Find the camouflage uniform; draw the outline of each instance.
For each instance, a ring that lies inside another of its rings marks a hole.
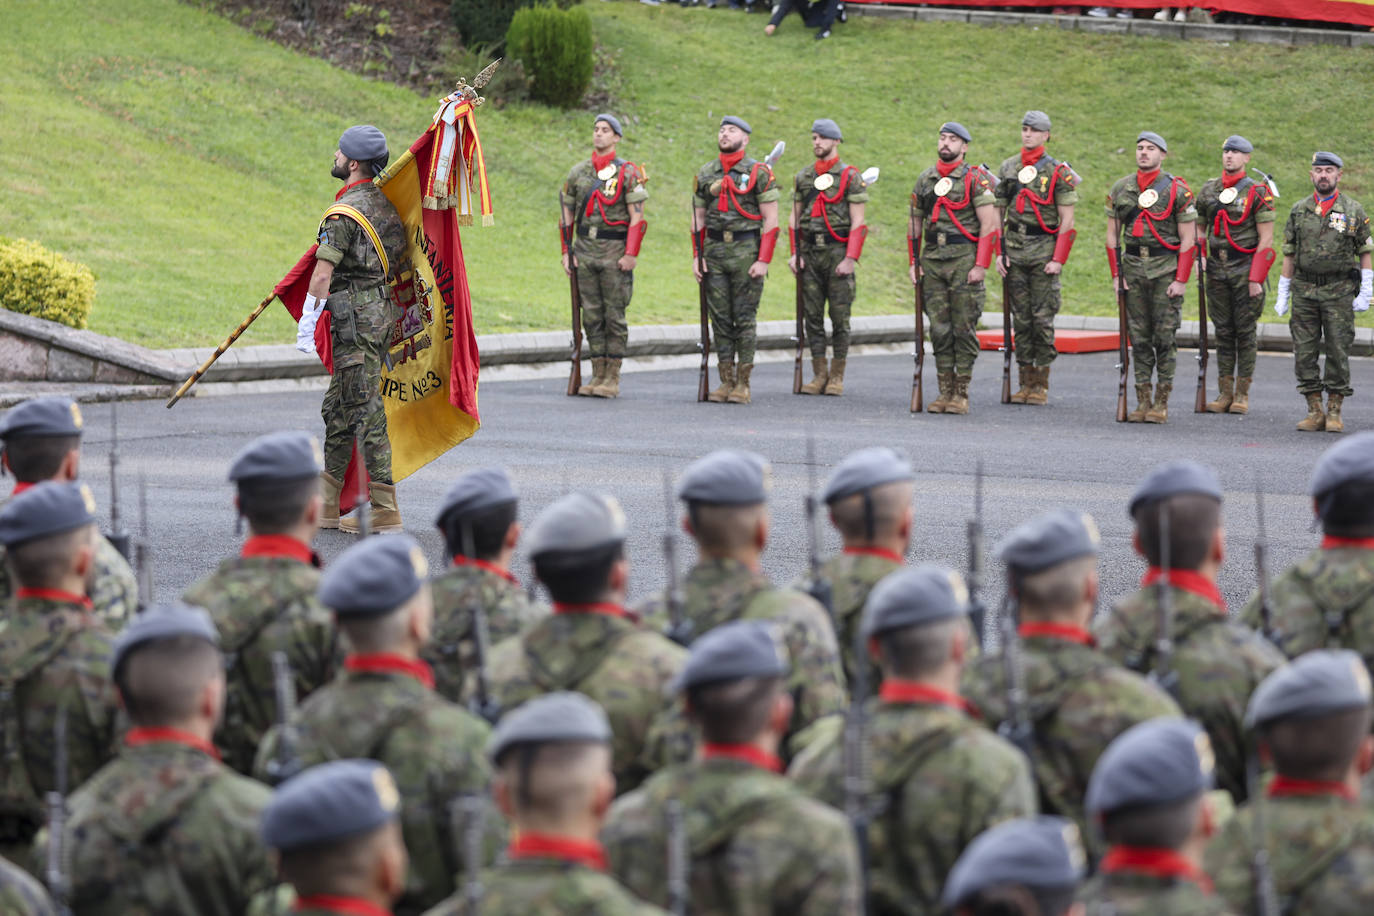
[[[1059,231],[1059,207],[1074,206],[1078,200],[1073,172],[1065,165],[1043,152],[1034,164],[1035,175],[1026,183],[1017,177],[1023,167],[1021,155],[1009,157],[999,166],[995,197],[1003,218],[1003,248],[1008,263],[1007,284],[1014,329],[1017,365],[1041,367],[1050,365],[1058,355],[1054,342],[1054,320],[1061,307],[1060,275],[1045,274],[1044,268],[1053,258]]]
[[[1282,655],[1266,640],[1253,631],[1227,618],[1225,608],[1202,594],[1171,585],[1173,655],[1169,665],[1177,680],[1170,691],[1187,717],[1194,719],[1206,729],[1216,756],[1216,783],[1239,803],[1246,799],[1246,759],[1252,747],[1243,724],[1249,697],[1262,680],[1285,661]],[[1158,587],[1150,584],[1126,598],[1093,625],[1100,651],[1116,662],[1145,676],[1154,668],[1158,620]]]
[[[555,858],[530,858],[505,862],[481,874],[483,893],[478,910],[471,908],[461,892],[443,903],[426,912],[425,916],[476,916],[478,911],[484,916],[525,916],[529,914],[605,914],[609,916],[662,916],[665,911],[637,900],[611,877],[588,867],[580,867]]]
[[[1232,911],[1226,902],[1198,884],[1184,878],[1173,876],[1162,877],[1135,872],[1120,871],[1093,876],[1080,891],[1077,899],[1087,907],[1084,916],[1229,916]]]
[[[1369,219],[1361,205],[1341,191],[1323,218],[1313,197],[1305,197],[1293,206],[1285,226],[1282,253],[1294,260],[1290,330],[1294,347],[1297,390],[1304,395],[1326,392],[1346,397],[1352,396],[1349,367],[1349,350],[1354,338],[1354,313],[1351,305],[1360,286],[1359,267],[1361,255],[1374,251]],[[1324,379],[1317,362],[1323,351],[1326,357]]]
[[[865,184],[857,169],[837,160],[828,172],[835,182],[827,192],[814,187],[818,174],[814,163],[799,172],[794,179],[793,198],[799,208],[798,245],[804,265],[800,275],[805,317],[805,330],[813,359],[824,359],[826,355],[825,310],[828,299],[831,319],[833,357],[838,360],[846,359],[849,345],[850,313],[855,294],[855,275],[837,276],[835,269],[845,257],[850,231],[850,204],[863,203],[870,199]]]
[[[346,189],[337,201],[357,209],[372,223],[384,246],[389,276],[367,232],[349,216],[331,215],[321,222],[316,258],[334,264],[327,305],[331,318],[331,337],[334,371],[321,408],[326,430],[324,449],[326,472],[343,481],[355,438],[359,439],[369,477],[377,483],[392,484],[391,450],[380,386],[382,361],[390,347],[400,309],[393,303],[389,285],[406,250],[405,228],[394,207],[378,187],[369,180]]]
[[[1118,666],[1088,644],[1055,637],[1034,635],[1021,638],[1027,716],[1034,730],[1033,767],[1043,812],[1072,818],[1085,833],[1084,799],[1089,776],[1098,757],[1112,740],[1132,725],[1161,716],[1180,716],[1180,709],[1166,693],[1132,672]],[[1001,651],[980,657],[964,671],[962,692],[990,727],[996,728],[1008,719],[1006,675]]]
[[[1336,547],[1315,550],[1278,576],[1269,587],[1269,603],[1275,643],[1290,660],[1314,649],[1329,648],[1348,648],[1358,653],[1370,669],[1374,671],[1374,550],[1356,547]],[[1257,630],[1262,624],[1258,598],[1255,594],[1241,612],[1241,621]]]
[[[639,625],[633,618],[605,613],[555,613],[493,648],[489,667],[493,697],[505,713],[534,697],[560,690],[578,691],[603,706],[613,728],[612,765],[619,791],[628,791],[663,763],[667,749],[658,742],[685,728],[680,707],[667,697],[668,686],[684,664],[687,652],[660,635]]]
[[[626,253],[627,228],[630,221],[629,205],[643,202],[648,196],[643,173],[635,163],[616,157],[611,161],[617,172],[609,179],[600,179],[590,159],[578,163],[568,175],[560,194],[562,205],[573,212],[577,236],[573,242],[572,252],[577,261],[577,280],[581,301],[582,321],[592,359],[604,358],[623,359],[629,332],[625,316],[633,292],[633,271],[621,271],[617,261]]]
[[[137,579],[129,564],[108,539],[97,533],[95,544],[94,569],[87,589],[95,614],[113,631],[118,631],[138,611],[139,603]],[[6,556],[6,548],[0,544],[0,602],[7,601],[15,590]],[[6,503],[0,501],[0,508]]]
[[[56,916],[56,911],[53,904],[43,886],[21,868],[0,858],[0,913],[4,913],[8,916]]]
[[[437,692],[452,703],[465,704],[469,698],[464,679],[477,669],[473,627],[473,608],[480,605],[485,611],[491,647],[518,634],[546,616],[549,608],[532,600],[510,575],[472,565],[455,565],[431,581],[434,604],[434,614],[431,636],[421,655],[434,669]]]
[[[1135,173],[1116,181],[1107,197],[1106,215],[1119,223],[1123,253],[1119,272],[1127,286],[1125,298],[1137,389],[1151,384],[1155,377],[1160,385],[1172,387],[1177,357],[1176,332],[1180,326],[1183,297],[1169,298],[1166,290],[1176,277],[1180,244],[1179,225],[1198,219],[1193,193],[1184,181],[1162,171],[1151,186],[1159,198],[1147,211],[1139,207],[1141,192]]]
[[[43,803],[46,793],[55,789],[55,761],[54,726],[59,708],[66,708],[68,786],[78,786],[99,769],[114,753],[117,713],[108,664],[114,638],[81,603],[50,598],[26,597],[13,600],[7,611],[0,641],[0,750],[5,764],[0,769],[0,855],[20,863],[28,863],[30,841],[46,818]]]
[[[1206,291],[1209,317],[1215,328],[1218,377],[1253,377],[1257,348],[1257,322],[1263,310],[1264,292],[1252,297],[1249,291],[1251,262],[1259,243],[1258,224],[1275,222],[1273,195],[1266,183],[1245,176],[1234,185],[1238,196],[1229,204],[1222,204],[1218,197],[1223,189],[1223,178],[1213,178],[1202,185],[1197,198],[1197,207],[1205,229],[1207,241]]]
[[[484,723],[449,703],[415,677],[399,672],[345,670],[330,684],[314,693],[298,710],[292,720],[298,732],[298,756],[305,767],[340,758],[368,758],[385,764],[395,779],[402,801],[401,825],[410,860],[405,893],[395,907],[397,914],[417,914],[450,894],[461,881],[460,838],[449,812],[452,800],[465,793],[485,793],[491,771],[482,751],[490,731]],[[280,731],[276,727],[264,738],[255,766],[255,775],[264,778],[277,752]]]
[[[215,739],[229,767],[250,775],[259,743],[278,717],[274,696],[273,652],[285,651],[292,673],[298,701],[325,685],[333,676],[340,655],[337,636],[330,614],[314,596],[321,576],[315,566],[283,555],[265,556],[233,557],[222,562],[215,573],[188,589],[183,600],[208,610],[220,635],[226,668],[226,699],[224,716]]]
[[[865,549],[853,551],[846,550],[824,562],[818,572],[819,577],[831,584],[833,619],[838,628],[837,637],[846,684],[853,684],[855,657],[855,640],[858,632],[864,605],[870,591],[883,578],[904,566],[902,559],[895,555],[889,556],[874,550]],[[866,658],[870,673],[869,684],[876,684],[880,678],[879,668]],[[795,591],[806,591],[811,578],[808,574],[790,587]]]
[[[1334,795],[1271,797],[1242,806],[1209,843],[1205,856],[1206,871],[1213,877],[1217,893],[1238,913],[1257,913],[1253,870],[1255,804],[1265,806],[1262,814],[1271,872],[1278,897],[1285,912],[1299,914],[1364,914],[1374,909],[1374,817],[1367,807]]]
[[[883,800],[881,813],[869,826],[870,909],[876,913],[937,914],[945,878],[962,851],[976,835],[1003,821],[1036,814],[1035,787],[1023,754],[967,716],[964,710],[931,702],[899,702],[875,699],[868,704],[866,741],[870,794]],[[839,810],[845,803],[844,721],[831,717],[814,728],[823,731],[792,764],[788,774],[803,791]]]
[[[692,913],[774,913],[792,916],[858,914],[860,905],[860,878],[857,852],[849,823],[836,811],[809,798],[785,778],[738,759],[714,758],[670,768],[655,775],[640,789],[619,799],[612,807],[602,834],[613,873],[634,893],[659,906],[667,904],[667,867],[665,806],[672,798],[681,802],[690,862],[689,886]]]
[[[786,688],[795,701],[792,723],[783,741],[787,757],[800,749],[793,741],[801,731],[824,716],[844,712],[846,697],[839,652],[832,626],[821,605],[803,593],[774,587],[763,574],[750,571],[742,562],[729,559],[705,559],[687,574],[683,590],[684,617],[691,622],[694,638],[728,621],[753,619],[772,620],[780,626],[792,669]],[[642,608],[645,621],[659,630],[667,625],[666,602],[659,594]]]
[[[700,169],[694,179],[693,205],[705,211],[706,240],[703,254],[707,270],[704,279],[718,362],[726,364],[737,357],[741,365],[753,364],[756,344],[756,316],[765,278],[751,278],[747,271],[758,258],[762,223],[759,204],[778,201],[780,196],[771,167],[746,155],[727,174],[719,158],[714,158]]]
[[[64,839],[73,910],[94,916],[136,913],[241,914],[253,896],[276,884],[275,870],[258,838],[258,820],[272,793],[264,786],[232,771],[201,750],[170,739],[124,747],[117,756],[70,796]],[[43,854],[46,830],[35,840],[35,857]]]
[[[924,220],[922,258],[924,309],[930,323],[930,336],[938,373],[971,376],[973,364],[980,350],[975,328],[982,315],[985,298],[985,283],[969,284],[966,277],[975,264],[980,227],[976,207],[995,204],[992,182],[983,170],[961,162],[948,176],[954,184],[944,198],[936,196],[935,187],[941,176],[934,165],[921,173],[914,187],[911,199],[911,217]]]

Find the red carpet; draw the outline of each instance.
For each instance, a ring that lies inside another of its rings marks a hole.
[[[1110,351],[1119,348],[1119,333],[1114,331],[1058,330],[1055,335],[1055,346],[1059,353],[1086,353]],[[981,350],[1000,350],[1003,343],[1003,332],[999,329],[977,331]]]

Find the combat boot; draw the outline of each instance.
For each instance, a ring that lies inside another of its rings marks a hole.
[[[1010,402],[1014,404],[1025,404],[1034,385],[1035,369],[1032,365],[1018,363],[1018,390],[1010,395]]]
[[[1338,433],[1343,432],[1343,422],[1341,414],[1343,395],[1328,392],[1325,431]]]
[[[1229,413],[1241,415],[1248,413],[1248,398],[1252,377],[1237,377],[1235,381],[1235,393],[1233,401],[1228,410]]]
[[[829,379],[824,389],[824,395],[839,396],[843,394],[846,359],[832,359]]]
[[[937,373],[937,380],[939,395],[927,405],[927,412],[934,413],[945,413],[954,393],[955,379],[954,373]]]
[[[721,385],[709,393],[707,400],[711,402],[721,403],[726,401],[735,383],[735,364],[733,359],[727,362],[719,362],[718,369]]]
[[[1138,402],[1137,408],[1128,415],[1127,422],[1134,423],[1144,422],[1152,406],[1152,386],[1147,382],[1146,384],[1136,384],[1136,391]]]
[[[1323,411],[1321,393],[1306,393],[1308,415],[1296,425],[1297,431],[1323,431],[1326,427],[1326,417]]]
[[[1168,412],[1168,401],[1173,385],[1162,383],[1157,386],[1152,406],[1145,416],[1145,423],[1163,424],[1167,422]]]
[[[813,377],[811,381],[801,386],[800,393],[806,395],[819,395],[824,393],[829,379],[829,373],[827,367],[827,360],[823,357],[818,358],[812,357]]]
[[[726,399],[728,403],[737,404],[751,404],[750,379],[754,364],[739,364],[735,385]]]
[[[340,499],[343,483],[326,472],[320,472],[322,486],[323,506],[320,519],[320,528],[325,529],[338,529],[340,525]]]
[[[971,376],[957,375],[954,381],[953,392],[949,402],[944,411],[947,414],[968,414],[969,408],[968,388],[971,381]]]
[[[593,389],[604,383],[607,359],[601,358],[592,358],[591,362],[593,369],[593,374],[591,379],[584,382],[577,390],[576,395],[581,396],[593,396]]]
[[[1234,388],[1235,380],[1233,376],[1221,376],[1218,381],[1219,387],[1219,395],[1217,399],[1206,404],[1206,411],[1210,413],[1223,413],[1229,411],[1236,399],[1234,395]],[[1244,413],[1244,409],[1233,412]]]
[[[592,396],[602,398],[616,398],[619,394],[619,381],[622,360],[618,358],[608,358],[604,360],[605,368],[605,375],[602,381],[592,388]]]
[[[1024,403],[1034,406],[1042,406],[1048,403],[1048,383],[1050,370],[1049,366],[1034,368],[1034,374],[1033,385]]]
[[[370,481],[369,486],[371,513],[370,528],[372,533],[384,533],[404,530],[397,503],[395,485]],[[341,531],[355,534],[360,532],[360,518],[356,515],[341,519],[338,526]]]

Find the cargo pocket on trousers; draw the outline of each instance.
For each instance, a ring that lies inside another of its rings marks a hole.
[[[361,365],[340,368],[336,370],[340,375],[340,395],[342,404],[346,407],[353,408],[367,404],[373,393],[368,382],[365,366]]]

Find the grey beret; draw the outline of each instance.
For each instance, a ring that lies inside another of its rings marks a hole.
[[[1230,135],[1224,142],[1223,147],[1223,151],[1234,151],[1242,153],[1249,154],[1253,152],[1253,145],[1245,138],[1239,135]]]
[[[951,570],[929,563],[912,569],[901,569],[886,575],[870,592],[862,611],[861,632],[864,640],[888,631],[927,624],[963,616],[967,613],[968,591],[961,575]]]
[[[216,647],[220,645],[218,632],[206,609],[177,601],[151,606],[135,616],[115,640],[110,660],[110,672],[117,672],[122,662],[132,650],[149,642],[168,638],[186,636],[199,638]]]
[[[747,134],[751,134],[752,130],[748,122],[736,116],[727,115],[722,118],[721,122],[721,126],[730,125],[736,126]]]
[[[822,495],[824,502],[828,504],[848,496],[889,483],[913,480],[915,476],[908,457],[891,448],[879,446],[861,449],[850,454],[838,465],[827,480]]]
[[[382,616],[397,609],[417,593],[425,582],[428,572],[428,564],[417,541],[405,533],[395,533],[366,538],[345,550],[323,572],[317,591],[318,599],[341,618],[362,618]]]
[[[487,756],[494,762],[499,760],[506,750],[515,745],[557,742],[587,742],[610,743],[612,730],[605,712],[599,704],[579,692],[559,691],[540,696],[521,705],[499,721],[487,744]]]
[[[822,118],[814,121],[811,130],[814,133],[822,137],[842,141],[843,139],[840,128],[834,120],[827,118]]]
[[[584,492],[574,492],[557,500],[538,514],[523,539],[527,555],[531,557],[554,551],[571,552],[588,551],[624,542],[627,534],[626,517],[619,503],[615,498],[605,494]]]
[[[1371,700],[1371,686],[1369,674],[1360,656],[1353,651],[1341,649],[1311,651],[1278,668],[1262,681],[1250,698],[1245,717],[1245,727],[1254,728],[1278,720],[1292,717],[1310,718],[1367,706]]]
[[[232,482],[257,480],[286,481],[316,477],[324,470],[322,450],[318,440],[307,432],[283,431],[259,437],[242,449],[231,462],[227,478]]]
[[[1049,117],[1045,112],[1038,110],[1031,110],[1026,112],[1023,118],[1022,125],[1027,126],[1040,131],[1051,131],[1051,122]]]
[[[1312,166],[1324,165],[1333,166],[1339,168],[1343,168],[1343,161],[1340,156],[1332,152],[1326,151],[1319,151],[1314,153],[1312,160]]]
[[[263,812],[260,831],[263,844],[270,848],[288,852],[298,848],[330,844],[368,833],[395,819],[399,815],[400,796],[393,777],[384,765],[371,760],[341,759],[311,767],[278,786]]]
[[[11,409],[0,423],[0,439],[21,438],[45,438],[79,436],[83,434],[83,420],[79,406],[72,400],[64,397],[50,396],[25,401]]]
[[[1107,813],[1128,807],[1167,805],[1185,800],[1211,790],[1215,783],[1215,758],[1208,734],[1194,721],[1170,718],[1157,718],[1133,726],[1113,740],[1095,764],[1087,789],[1085,807],[1089,814]]]
[[[959,137],[968,142],[972,142],[971,133],[961,123],[950,121],[943,124],[939,129],[939,133],[949,133]]]
[[[1155,132],[1146,130],[1139,133],[1137,138],[1137,142],[1144,141],[1151,143],[1157,147],[1162,151],[1168,153],[1167,143],[1161,135]]]
[[[79,482],[44,481],[29,488],[0,508],[0,544],[13,547],[29,541],[67,532],[95,522],[96,503],[89,487]]]
[[[958,858],[947,878],[942,896],[943,906],[954,908],[982,890],[1002,886],[1017,886],[1052,889],[1075,887],[1085,876],[1086,859],[1078,829],[1073,822],[1061,817],[1040,816],[1004,822],[977,836]]]
[[[784,651],[778,643],[771,623],[759,620],[741,620],[725,624],[709,631],[693,643],[687,661],[671,686],[678,691],[705,684],[755,677],[773,677],[785,674],[789,667]]]
[[[1344,439],[1324,452],[1315,463],[1309,487],[1309,495],[1319,497],[1340,485],[1354,481],[1374,481],[1374,431],[1364,431]]]
[[[518,495],[507,473],[502,468],[482,468],[465,473],[457,478],[444,496],[436,521],[436,526],[452,513],[462,517],[473,516],[498,506],[516,502]]]
[[[617,136],[623,137],[624,133],[621,123],[617,117],[609,113],[598,113],[594,119],[594,123],[603,121],[607,123]]]
[[[379,129],[371,125],[358,125],[349,128],[341,135],[338,148],[347,158],[362,162],[389,156],[386,138]]]
[[[1023,575],[1034,574],[1083,556],[1096,555],[1099,551],[1100,537],[1096,524],[1090,515],[1073,510],[1060,508],[1038,516],[1020,525],[1006,536],[997,547],[997,555],[1013,572]]]
[[[721,505],[752,505],[766,502],[771,485],[771,469],[767,460],[757,453],[739,450],[726,449],[712,452],[688,466],[678,483],[677,494],[682,501]]]
[[[1159,465],[1149,472],[1137,487],[1130,500],[1128,511],[1132,517],[1144,506],[1182,494],[1197,494],[1212,497],[1221,503],[1223,495],[1219,479],[1214,469],[1191,460],[1183,459]]]

